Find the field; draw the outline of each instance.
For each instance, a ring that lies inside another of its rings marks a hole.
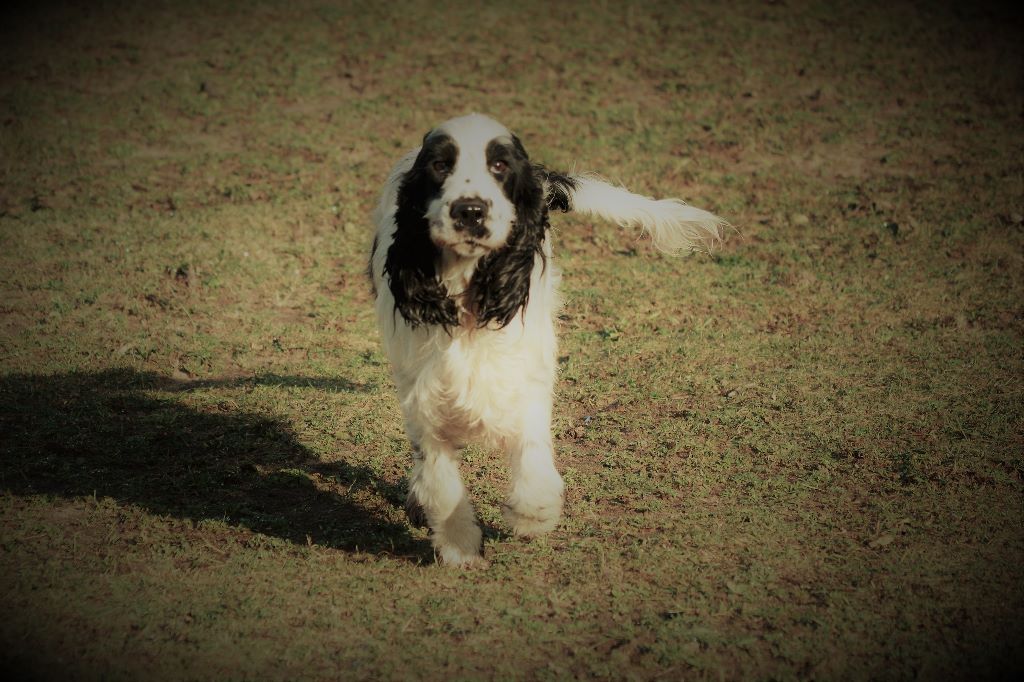
[[[10,13],[0,27],[0,606],[0,668],[27,680],[654,679],[990,679],[1020,675],[1024,653],[1024,70],[1022,16],[958,2],[520,3],[214,2],[36,4]],[[646,195],[679,196],[728,219],[735,229],[715,254],[671,259],[621,227],[556,215],[554,241],[565,294],[555,428],[558,465],[567,482],[566,519],[552,535],[532,542],[511,537],[499,514],[506,478],[502,454],[469,447],[462,469],[485,527],[487,570],[459,571],[436,565],[426,533],[407,524],[402,508],[410,457],[388,368],[380,352],[365,265],[371,238],[370,211],[391,164],[436,123],[471,110],[489,113],[519,133],[532,157],[555,169],[595,170]]]

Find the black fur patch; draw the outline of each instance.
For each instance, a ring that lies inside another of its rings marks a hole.
[[[378,235],[375,235],[373,241],[369,259],[366,270],[366,275],[369,280],[372,294],[375,299],[377,292],[373,272],[373,263],[379,244],[379,239]]]
[[[473,312],[478,326],[483,327],[494,321],[504,328],[528,302],[531,277],[536,255],[542,254],[542,244],[549,226],[544,198],[544,188],[520,141],[513,136],[511,144],[493,140],[488,146],[486,154],[489,167],[497,160],[505,161],[506,169],[498,178],[505,195],[515,206],[516,220],[504,247],[483,257],[478,264],[467,292],[468,306]]]
[[[547,207],[551,210],[558,210],[566,214],[573,210],[571,198],[571,192],[577,188],[577,183],[572,177],[545,169],[541,166],[536,166],[536,170],[541,177],[546,190],[546,195],[545,199]]]
[[[440,252],[429,236],[429,224],[425,217],[427,203],[437,196],[444,181],[444,173],[438,170],[439,164],[453,168],[459,151],[453,140],[445,135],[428,135],[414,164],[403,180],[399,188],[395,220],[397,227],[393,242],[389,248],[384,267],[397,310],[411,326],[435,324],[447,327],[458,326],[458,312],[455,302],[438,279],[436,267]]]
[[[413,527],[422,528],[430,527],[425,512],[419,501],[410,492],[406,499],[404,510],[409,522]]]

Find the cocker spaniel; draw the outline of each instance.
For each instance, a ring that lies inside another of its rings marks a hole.
[[[403,157],[390,173],[374,216],[376,231],[369,268],[375,292],[380,335],[391,366],[414,457],[406,507],[411,519],[429,524],[435,549],[442,563],[459,566],[482,565],[482,533],[459,473],[458,450],[471,441],[502,449],[509,458],[511,485],[503,508],[505,520],[516,535],[532,536],[553,530],[559,521],[563,504],[563,482],[554,462],[551,422],[556,366],[556,316],[559,310],[559,271],[551,256],[549,213],[572,211],[647,231],[658,249],[675,253],[707,248],[723,236],[724,220],[676,199],[653,200],[608,183],[593,174],[558,174],[531,160],[520,140],[496,120],[476,113],[444,122],[425,136],[422,146]]]

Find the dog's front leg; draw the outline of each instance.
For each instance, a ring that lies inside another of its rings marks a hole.
[[[546,533],[554,529],[560,520],[563,506],[563,481],[554,465],[553,448],[550,432],[550,403],[543,398],[525,407],[522,433],[510,443],[511,489],[503,510],[505,520],[517,536],[534,536]]]
[[[413,520],[417,509],[421,509],[424,517],[432,532],[432,543],[443,564],[468,567],[485,565],[482,555],[482,532],[476,521],[474,511],[460,477],[455,449],[448,443],[429,440],[421,443],[414,453],[415,463],[410,479],[407,507]]]

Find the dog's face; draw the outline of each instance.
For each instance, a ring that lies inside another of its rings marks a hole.
[[[528,299],[531,273],[537,258],[543,258],[543,245],[548,227],[544,167],[532,164],[520,141],[503,126],[486,116],[473,114],[450,120],[427,134],[412,167],[401,177],[396,204],[394,236],[383,265],[397,309],[410,325],[435,324],[449,328],[460,325],[460,309],[480,328],[492,322],[506,326]],[[449,272],[457,272],[460,278],[471,272],[468,283],[451,292],[443,281]]]
[[[516,208],[526,199],[531,207],[540,201],[541,188],[533,177],[528,157],[519,140],[500,124],[485,116],[470,114],[447,122],[427,134],[413,170],[421,179],[418,190],[423,193],[423,207],[431,241],[438,247],[465,258],[478,258],[506,245],[517,221],[522,219]],[[536,198],[522,196],[532,191]]]

